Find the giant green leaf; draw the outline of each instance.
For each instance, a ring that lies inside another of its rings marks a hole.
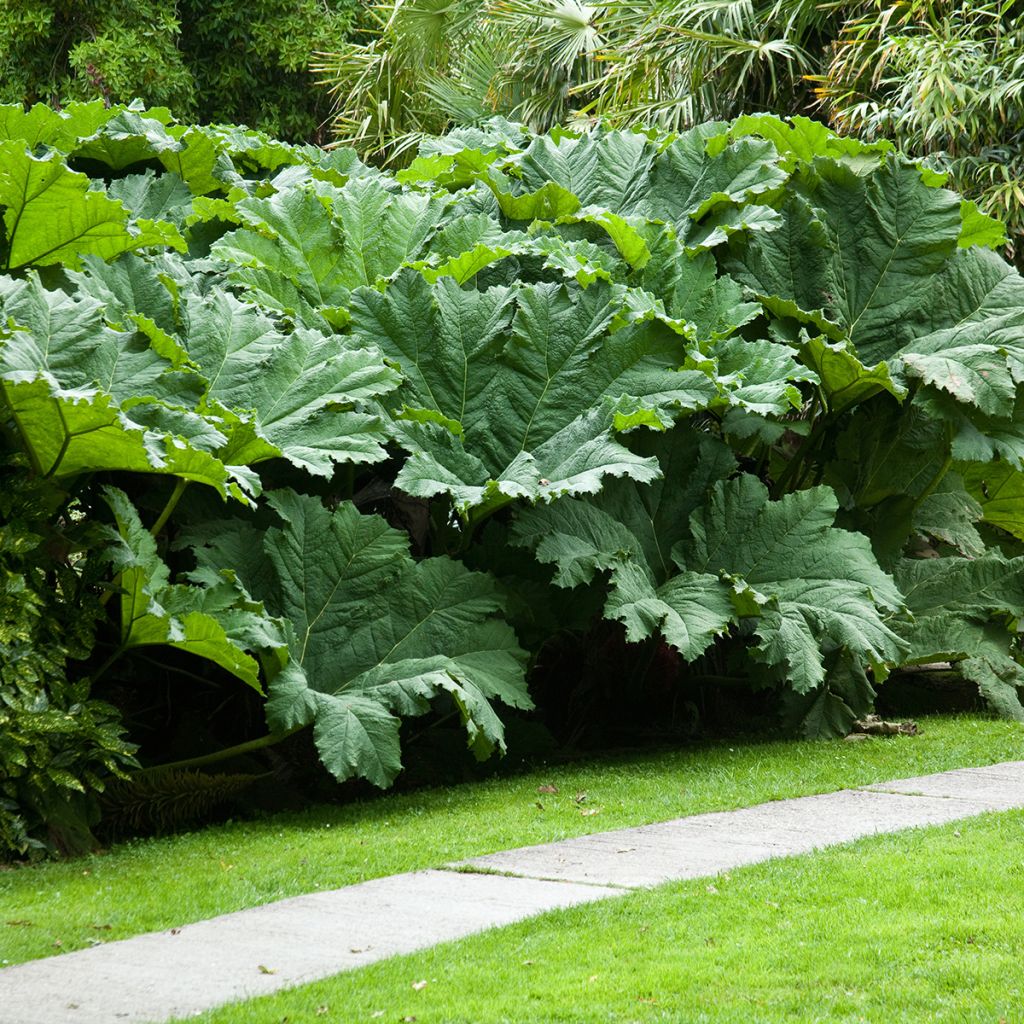
[[[321,183],[285,189],[269,197],[240,200],[235,207],[247,225],[225,236],[213,246],[213,254],[239,267],[232,275],[254,300],[271,308],[294,312],[298,297],[336,323],[354,287],[371,284],[394,273],[404,262],[420,257],[452,200],[420,193],[391,192],[376,178],[353,179],[340,189]]]
[[[1024,711],[1018,693],[1024,685],[1024,671],[1012,624],[1024,617],[1024,557],[1008,558],[992,550],[981,557],[904,560],[894,573],[914,619],[902,627],[910,646],[906,660],[917,664],[949,659],[958,663],[964,675],[977,684],[982,695],[1004,716],[1024,720]]]
[[[0,313],[13,327],[0,341],[0,378],[6,403],[37,471],[61,480],[101,469],[169,474],[214,486],[221,494],[245,499],[253,481],[211,453],[226,440],[219,417],[209,417],[195,408],[205,382],[184,366],[186,352],[165,335],[160,350],[140,331],[117,331],[106,325],[104,304],[82,293],[77,297],[44,289],[34,274],[23,281],[0,281]]]
[[[993,462],[986,464],[970,463],[959,466],[965,487],[979,504],[981,514],[986,521],[1005,530],[1024,541],[1024,473],[1005,462]]]
[[[653,321],[609,331],[622,301],[622,290],[599,281],[586,288],[543,283],[517,289],[462,290],[452,278],[442,277],[432,285],[407,269],[383,292],[362,288],[352,296],[353,335],[398,363],[407,381],[395,399],[406,407],[402,443],[413,453],[396,482],[409,493],[424,497],[447,491],[461,510],[483,505],[494,507],[515,497],[549,500],[561,494],[594,492],[606,475],[651,479],[656,471],[651,461],[635,455],[610,436],[616,407],[627,410],[628,423],[668,424],[678,411],[707,405],[716,392],[706,372],[677,370],[685,355],[678,334]]]
[[[567,588],[591,581],[598,572],[608,571],[611,585],[605,607],[606,617],[624,622],[627,638],[636,641],[660,632],[689,661],[699,656],[735,620],[729,586],[714,576],[688,572],[678,573],[669,553],[677,539],[685,535],[689,514],[705,500],[713,483],[733,470],[735,462],[725,445],[681,426],[664,437],[648,440],[642,447],[657,458],[663,476],[647,488],[626,480],[608,482],[600,494],[588,499],[563,499],[553,504],[521,512],[513,529],[513,542],[533,549],[538,560],[555,566],[554,583]]]
[[[517,707],[530,707],[523,678],[526,657],[510,628],[497,617],[503,603],[493,579],[444,557],[416,563],[408,555],[408,538],[377,516],[363,516],[348,502],[329,512],[317,499],[277,491],[268,499],[284,523],[260,536],[245,526],[237,543],[230,524],[206,532],[207,543],[196,550],[202,564],[219,569],[229,557],[242,583],[272,611],[290,622],[292,661],[288,670],[271,682],[268,715],[272,727],[288,728],[311,723],[322,760],[340,780],[357,774],[383,787],[400,771],[398,738],[399,716],[423,714],[435,696],[448,693],[461,713],[472,749],[481,757],[504,745],[503,729],[490,703],[495,699]]]
[[[788,175],[779,165],[779,155],[770,142],[754,139],[742,139],[723,148],[709,148],[708,140],[717,137],[712,125],[704,125],[683,133],[660,152],[651,173],[650,190],[639,211],[650,217],[669,221],[675,224],[684,240],[694,223],[709,215],[737,205],[750,203],[783,185]]]
[[[383,362],[379,349],[356,346],[347,338],[299,328],[287,334],[253,306],[242,303],[226,291],[207,296],[190,295],[184,307],[188,353],[209,380],[209,397],[241,413],[250,412],[259,433],[293,464],[315,475],[328,476],[340,462],[371,462],[383,460],[385,435],[381,419],[353,407],[395,389],[400,376]]]
[[[85,254],[94,253],[106,259],[130,250],[167,241],[170,237],[154,227],[150,230],[140,231],[130,226],[127,209],[101,191],[92,189],[86,175],[69,170],[60,153],[53,152],[43,157],[33,156],[19,140],[0,141],[0,208],[3,218],[3,237],[0,241],[0,264],[9,272],[32,266],[59,264],[77,267]]]
[[[888,621],[903,605],[892,579],[879,568],[865,537],[833,527],[838,502],[829,487],[818,487],[771,502],[762,483],[748,475],[724,482],[735,462],[721,443],[678,429],[662,452],[664,477],[653,491],[628,482],[614,483],[593,499],[563,501],[521,513],[513,531],[516,542],[532,548],[540,561],[556,565],[555,582],[566,587],[590,581],[600,570],[609,572],[610,588],[605,615],[623,622],[632,641],[660,632],[689,661],[703,653],[716,636],[745,620],[753,620],[757,658],[782,669],[794,690],[806,694],[825,685],[827,659],[835,650],[845,651],[863,664],[899,661],[906,647]]]
[[[691,516],[692,543],[678,542],[672,554],[682,569],[734,580],[738,612],[758,617],[754,633],[761,639],[755,652],[769,664],[782,666],[794,690],[806,693],[825,682],[823,651],[843,648],[858,658],[877,664],[899,660],[904,646],[887,621],[904,603],[892,579],[880,569],[866,537],[833,527],[838,504],[830,487],[817,487],[789,494],[776,502],[769,501],[767,489],[754,477],[747,475],[716,486],[708,503]]]

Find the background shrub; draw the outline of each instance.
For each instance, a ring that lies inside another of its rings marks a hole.
[[[312,52],[337,46],[349,33],[360,10],[360,0],[97,0],[85,4],[75,0],[12,0],[0,9],[0,102],[46,102],[59,105],[100,96],[113,103],[139,98],[149,105],[168,105],[180,116],[208,123],[217,121],[249,124],[290,140],[314,140],[329,109],[326,96],[313,86],[307,68]]]

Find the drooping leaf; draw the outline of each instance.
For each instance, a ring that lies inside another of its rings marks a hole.
[[[445,557],[416,563],[408,556],[408,538],[377,516],[363,516],[348,502],[329,512],[317,499],[277,491],[268,499],[285,524],[265,532],[261,544],[233,543],[229,524],[209,534],[207,544],[196,549],[201,564],[217,569],[230,550],[240,581],[272,611],[290,622],[292,659],[288,670],[271,682],[268,717],[273,727],[288,728],[312,722],[322,761],[340,780],[357,774],[383,787],[399,772],[398,717],[425,713],[433,697],[445,692],[454,700],[466,725],[470,746],[480,757],[504,746],[503,729],[490,703],[496,699],[517,707],[530,707],[523,679],[525,657],[509,627],[496,616],[501,609],[500,595],[492,579]]]
[[[975,682],[994,709],[1005,716],[1024,721],[1024,712],[1017,689],[1024,686],[1024,671],[1012,624],[1024,615],[1024,556],[1010,559],[990,549],[983,557],[905,560],[896,567],[895,577],[914,619],[901,627],[910,645],[907,661],[916,664],[950,659],[958,664],[965,677]]]
[[[108,486],[102,492],[115,517],[117,545],[111,549],[112,565],[118,572],[117,580],[120,591],[120,646],[126,650],[150,646],[169,646],[211,661],[262,693],[258,663],[246,650],[255,634],[261,641],[282,649],[284,641],[277,624],[265,618],[263,609],[225,579],[212,588],[170,582],[170,571],[159,555],[154,538],[142,524],[139,515],[124,492]]]
[[[791,493],[776,502],[769,502],[767,489],[755,478],[747,475],[716,486],[707,505],[691,516],[692,543],[679,542],[672,555],[682,569],[735,580],[738,611],[759,616],[754,632],[760,639],[756,654],[769,664],[783,666],[793,689],[806,693],[825,682],[823,650],[844,649],[875,664],[899,659],[905,647],[886,620],[903,606],[903,598],[890,577],[879,568],[866,537],[833,527],[838,505],[834,493],[827,486]]]
[[[594,492],[606,475],[653,479],[655,466],[622,446],[611,434],[616,406],[635,416],[642,410],[653,425],[664,425],[680,410],[708,404],[714,387],[705,372],[677,370],[685,354],[677,334],[657,323],[642,323],[609,333],[622,292],[599,280],[587,288],[542,284],[517,289],[461,290],[452,278],[439,278],[432,286],[412,270],[404,270],[383,293],[364,288],[353,295],[353,335],[363,343],[375,345],[399,365],[407,381],[395,399],[410,409],[428,410],[432,423],[411,423],[402,430],[402,442],[412,453],[397,482],[406,492],[423,497],[449,492],[460,509],[501,504],[515,497],[549,500],[561,494]]]
[[[38,471],[60,480],[101,470],[171,474],[213,486],[221,493],[247,501],[253,480],[220,460],[209,449],[224,441],[219,422],[194,411],[203,384],[198,375],[180,368],[185,352],[172,342],[161,352],[140,332],[115,331],[106,325],[103,304],[84,295],[77,298],[44,289],[35,275],[23,281],[0,281],[0,311],[15,328],[0,339],[0,378],[7,407]]]

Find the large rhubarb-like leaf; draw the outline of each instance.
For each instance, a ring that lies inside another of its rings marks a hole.
[[[702,371],[678,371],[685,353],[678,335],[657,322],[644,322],[611,332],[612,322],[622,307],[623,290],[599,281],[585,289],[572,285],[541,284],[515,289],[461,290],[452,278],[442,277],[431,286],[421,275],[406,269],[384,293],[365,288],[353,294],[353,336],[375,346],[399,364],[407,382],[395,395],[406,408],[401,442],[413,453],[396,482],[409,493],[423,497],[448,492],[462,511],[478,506],[495,507],[516,497],[550,500],[559,495],[597,491],[604,476],[627,476],[650,481],[657,473],[655,464],[624,447],[610,434],[618,407],[626,424],[666,425],[681,410],[705,407],[715,395],[714,382]]]
[[[905,646],[888,621],[903,603],[892,579],[879,568],[865,537],[833,527],[838,506],[832,490],[821,486],[771,502],[764,486],[751,475],[723,481],[736,463],[721,443],[679,429],[663,452],[665,480],[652,490],[621,481],[595,497],[522,512],[513,531],[517,542],[534,549],[539,560],[556,565],[555,582],[567,587],[591,580],[598,571],[609,571],[611,587],[604,614],[625,623],[629,640],[638,640],[659,632],[689,660],[701,655],[715,637],[745,619],[753,622],[755,658],[781,669],[797,693],[808,693],[825,685],[828,659],[839,650],[859,660],[879,664],[901,660]]]
[[[378,397],[396,388],[400,376],[384,363],[379,349],[354,346],[349,338],[299,328],[287,335],[270,319],[225,291],[208,296],[189,295],[184,309],[188,352],[209,381],[209,397],[241,413],[250,412],[259,433],[294,465],[316,475],[329,476],[335,464],[345,462],[373,462],[383,459],[385,434],[381,418],[354,409],[355,405]]]
[[[745,476],[716,486],[709,503],[691,517],[692,545],[677,544],[673,555],[682,568],[734,580],[739,613],[759,617],[754,632],[760,639],[755,654],[769,664],[781,666],[796,692],[809,692],[825,682],[824,652],[840,648],[876,665],[899,660],[905,648],[886,620],[903,606],[902,597],[891,578],[880,569],[866,537],[833,527],[838,505],[834,492],[826,486],[792,493],[775,502],[769,501],[767,489],[755,477]]]
[[[63,264],[73,267],[79,266],[84,255],[94,253],[107,260],[120,253],[151,245],[165,244],[180,237],[168,224],[164,230],[152,223],[145,231],[130,224],[128,212],[121,203],[90,187],[90,180],[83,174],[69,170],[59,152],[36,158],[19,140],[0,141],[0,207],[3,219],[3,236],[0,240],[0,267],[9,272],[32,266]]]
[[[169,474],[214,486],[220,493],[244,500],[254,483],[249,475],[224,462],[212,452],[226,441],[220,418],[203,415],[194,409],[204,385],[201,377],[184,367],[185,351],[165,334],[156,343],[139,331],[118,331],[106,326],[103,304],[83,294],[77,298],[44,289],[34,275],[23,281],[0,281],[0,313],[14,328],[0,336],[0,378],[6,403],[37,471],[61,480],[101,469]]]
[[[254,300],[273,309],[294,312],[306,303],[332,323],[343,323],[351,290],[391,275],[405,262],[421,256],[452,200],[421,193],[391,191],[373,177],[354,179],[340,189],[321,183],[283,189],[270,197],[242,199],[234,207],[246,225],[215,243],[213,254],[237,266],[231,278],[243,286]]]
[[[1024,721],[1024,709],[1018,694],[1024,686],[1024,671],[1012,624],[1024,617],[1024,557],[1008,558],[992,550],[982,557],[903,560],[894,573],[914,619],[902,627],[910,646],[906,661],[917,664],[950,659],[957,662],[963,674],[977,684],[981,693],[1002,715]]]
[[[363,516],[348,502],[331,513],[316,499],[278,491],[268,499],[284,524],[261,535],[250,527],[227,524],[207,530],[196,551],[202,565],[217,569],[231,566],[252,595],[290,623],[292,662],[270,685],[268,717],[272,726],[286,729],[313,722],[316,742],[325,766],[340,779],[359,774],[380,786],[388,785],[401,768],[398,738],[399,717],[424,713],[435,696],[448,693],[461,713],[473,751],[480,757],[504,746],[503,728],[490,703],[496,699],[515,707],[530,707],[523,677],[526,657],[509,626],[497,617],[503,604],[494,580],[445,557],[415,563],[408,554],[408,538],[377,516]]]

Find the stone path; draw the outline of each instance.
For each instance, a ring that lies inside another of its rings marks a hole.
[[[990,811],[1024,808],[1024,760],[903,780],[835,793],[773,802],[735,811],[713,813],[482,856],[446,867],[383,878],[333,891],[306,895],[192,924],[0,970],[0,1024],[154,1024],[249,996],[261,995],[552,910],[606,898],[669,881],[707,876],[771,858],[799,854],[873,834],[949,822]]]

